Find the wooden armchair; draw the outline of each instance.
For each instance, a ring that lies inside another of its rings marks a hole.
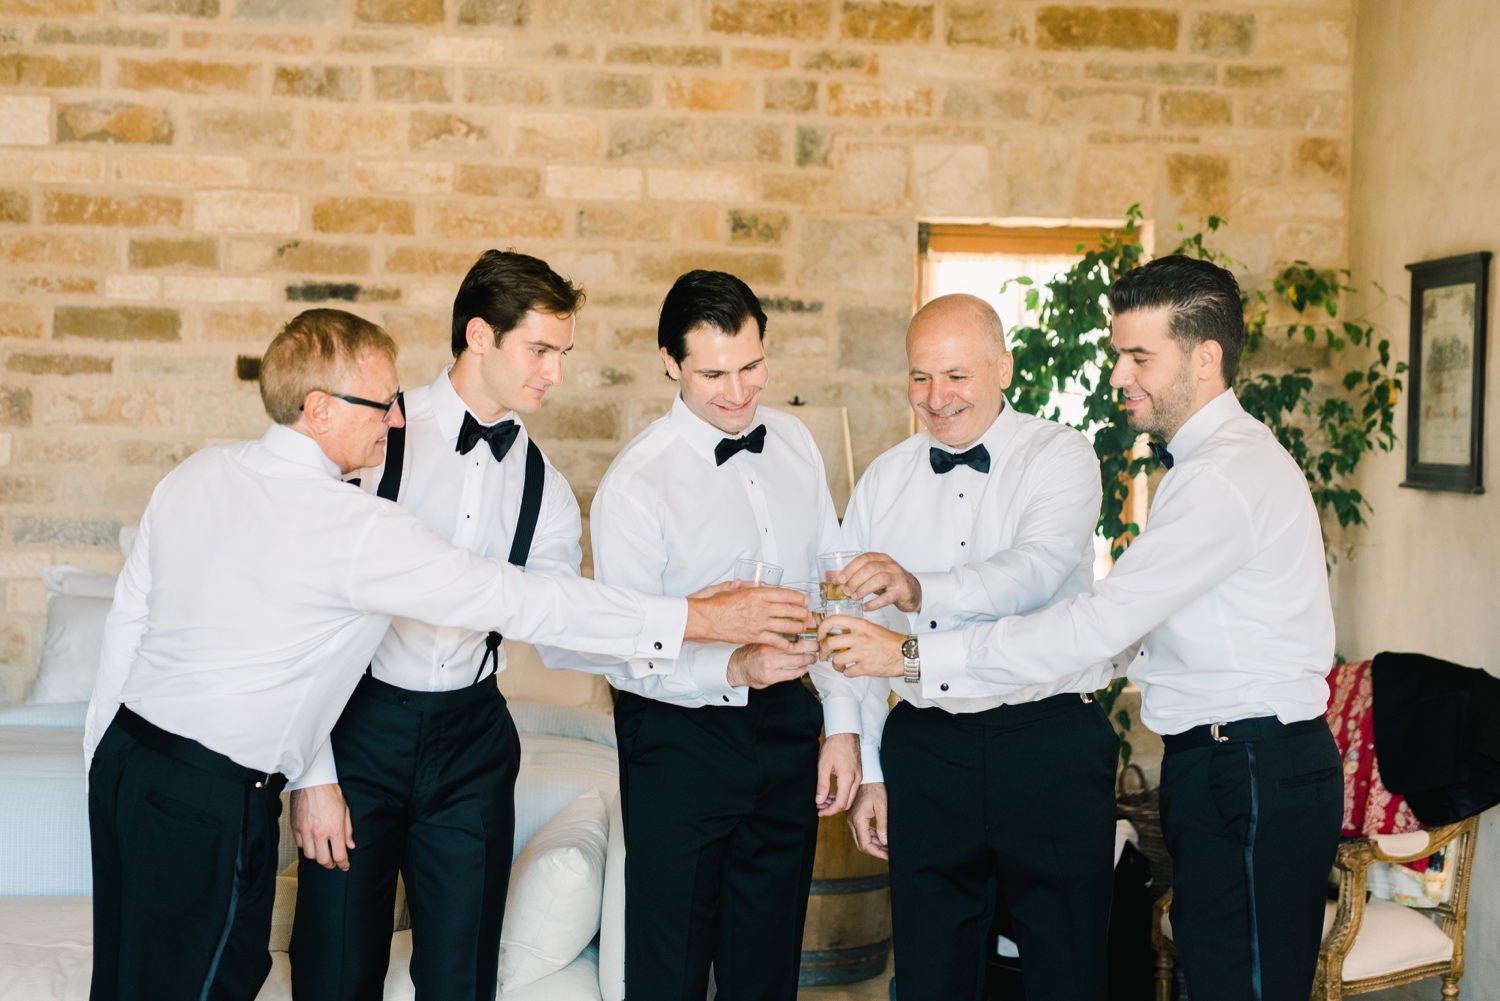
[[[1469,872],[1473,863],[1478,817],[1440,828],[1400,835],[1378,835],[1340,845],[1334,866],[1340,877],[1339,899],[1328,903],[1324,921],[1324,933],[1312,995],[1313,1001],[1336,1001],[1346,995],[1379,990],[1434,976],[1443,978],[1442,998],[1457,999],[1464,966],[1464,941],[1469,893]],[[1454,842],[1448,900],[1433,908],[1415,909],[1377,898],[1366,901],[1367,870],[1375,862],[1405,863],[1424,858]],[[1156,904],[1152,937],[1157,956],[1156,1001],[1171,1001],[1175,957],[1170,920],[1171,892]]]

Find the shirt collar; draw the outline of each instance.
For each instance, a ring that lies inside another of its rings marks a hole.
[[[1189,418],[1176,433],[1167,445],[1175,464],[1186,461],[1212,434],[1228,421],[1244,412],[1232,390],[1226,389]]]
[[[680,394],[675,398],[667,418],[674,429],[693,451],[714,465],[718,465],[715,449],[719,442],[727,438],[737,439],[752,431],[761,422],[757,421],[739,435],[728,435],[693,413],[686,405]]]
[[[438,429],[446,442],[456,443],[460,433],[465,415],[470,411],[452,385],[450,376],[452,365],[441,372],[429,388],[429,400]],[[508,410],[495,424],[508,419],[515,419],[514,413]]]
[[[319,444],[312,438],[286,425],[273,423],[263,435],[261,442],[267,450],[277,457],[289,462],[323,472],[333,479],[342,479],[342,471],[324,452]]]
[[[1019,417],[1008,400],[1002,396],[1003,405],[1001,411],[989,427],[969,448],[984,445],[993,460],[998,456],[1016,433],[1019,425]],[[954,449],[938,441],[927,432],[932,447],[955,454],[968,449]]]

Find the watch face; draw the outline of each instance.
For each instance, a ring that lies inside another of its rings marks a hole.
[[[918,659],[918,640],[914,637],[909,637],[903,643],[901,649],[902,656],[906,659]]]

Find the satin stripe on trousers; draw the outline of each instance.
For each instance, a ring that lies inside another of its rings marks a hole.
[[[888,716],[880,753],[888,793],[891,888],[896,977],[901,1001],[977,1001],[982,997],[985,959],[995,944],[987,939],[998,897],[1003,897],[1012,917],[1026,996],[1031,1001],[1102,1001],[1106,993],[1106,950],[1112,881],[1115,816],[1114,779],[1119,740],[1100,708],[1072,694],[970,714],[951,714],[937,707],[920,709],[901,701]]]
[[[1310,995],[1321,938],[1327,883],[1339,840],[1343,808],[1341,763],[1333,737],[1325,725],[1310,732],[1166,751],[1163,763],[1160,801],[1164,833],[1175,871],[1171,918],[1175,944],[1193,1001],[1281,1001]]]
[[[251,784],[208,772],[144,745],[125,732],[117,718],[103,735],[90,768],[89,808],[93,877],[94,966],[90,1001],[253,1001],[271,968],[268,946],[275,885],[281,781],[255,789]],[[229,759],[189,742],[228,768],[236,767]]]
[[[291,950],[293,992],[298,1001],[379,1001],[389,962],[397,873],[404,877],[413,931],[412,977],[419,1001],[489,1000],[495,998],[499,943],[513,851],[515,786],[520,758],[519,740],[504,700],[491,679],[459,692],[411,693],[368,677],[362,680],[331,735],[342,790],[350,809],[355,843],[349,870],[327,869],[304,857],[299,859],[299,889]]]
[[[685,708],[621,692],[615,710],[626,835],[626,1001],[703,1001],[712,963],[720,1001],[792,1001],[796,997],[802,937],[819,823],[814,802],[822,713],[820,703],[798,680],[751,692],[747,706]]]

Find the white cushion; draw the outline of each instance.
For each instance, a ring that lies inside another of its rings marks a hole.
[[[605,864],[609,833],[608,816],[603,798],[596,789],[589,789],[555,817],[528,843],[513,867],[502,932],[498,976],[502,992],[508,995],[571,964],[600,929]]]
[[[87,701],[38,705],[19,705],[0,708],[0,726],[19,726],[82,729],[85,724],[88,705]],[[80,734],[80,748],[82,739]]]
[[[591,945],[562,970],[507,995],[507,1001],[600,1001],[596,950]],[[401,931],[393,936],[388,972],[384,984],[383,1001],[415,1001],[415,989],[410,976],[410,963],[412,951],[412,936],[410,931]],[[256,1001],[290,1001],[289,974],[286,995],[271,995],[263,991]],[[273,960],[285,961],[286,955],[273,955]],[[272,979],[276,979],[277,971],[273,969]]]
[[[92,967],[92,897],[0,897],[0,997],[10,1001],[84,1001],[88,998]]]
[[[35,684],[26,701],[30,704],[45,704],[87,702],[91,696],[99,663],[105,623],[112,601],[115,578],[64,565],[43,568],[41,576],[47,588],[48,613],[46,630]]]

